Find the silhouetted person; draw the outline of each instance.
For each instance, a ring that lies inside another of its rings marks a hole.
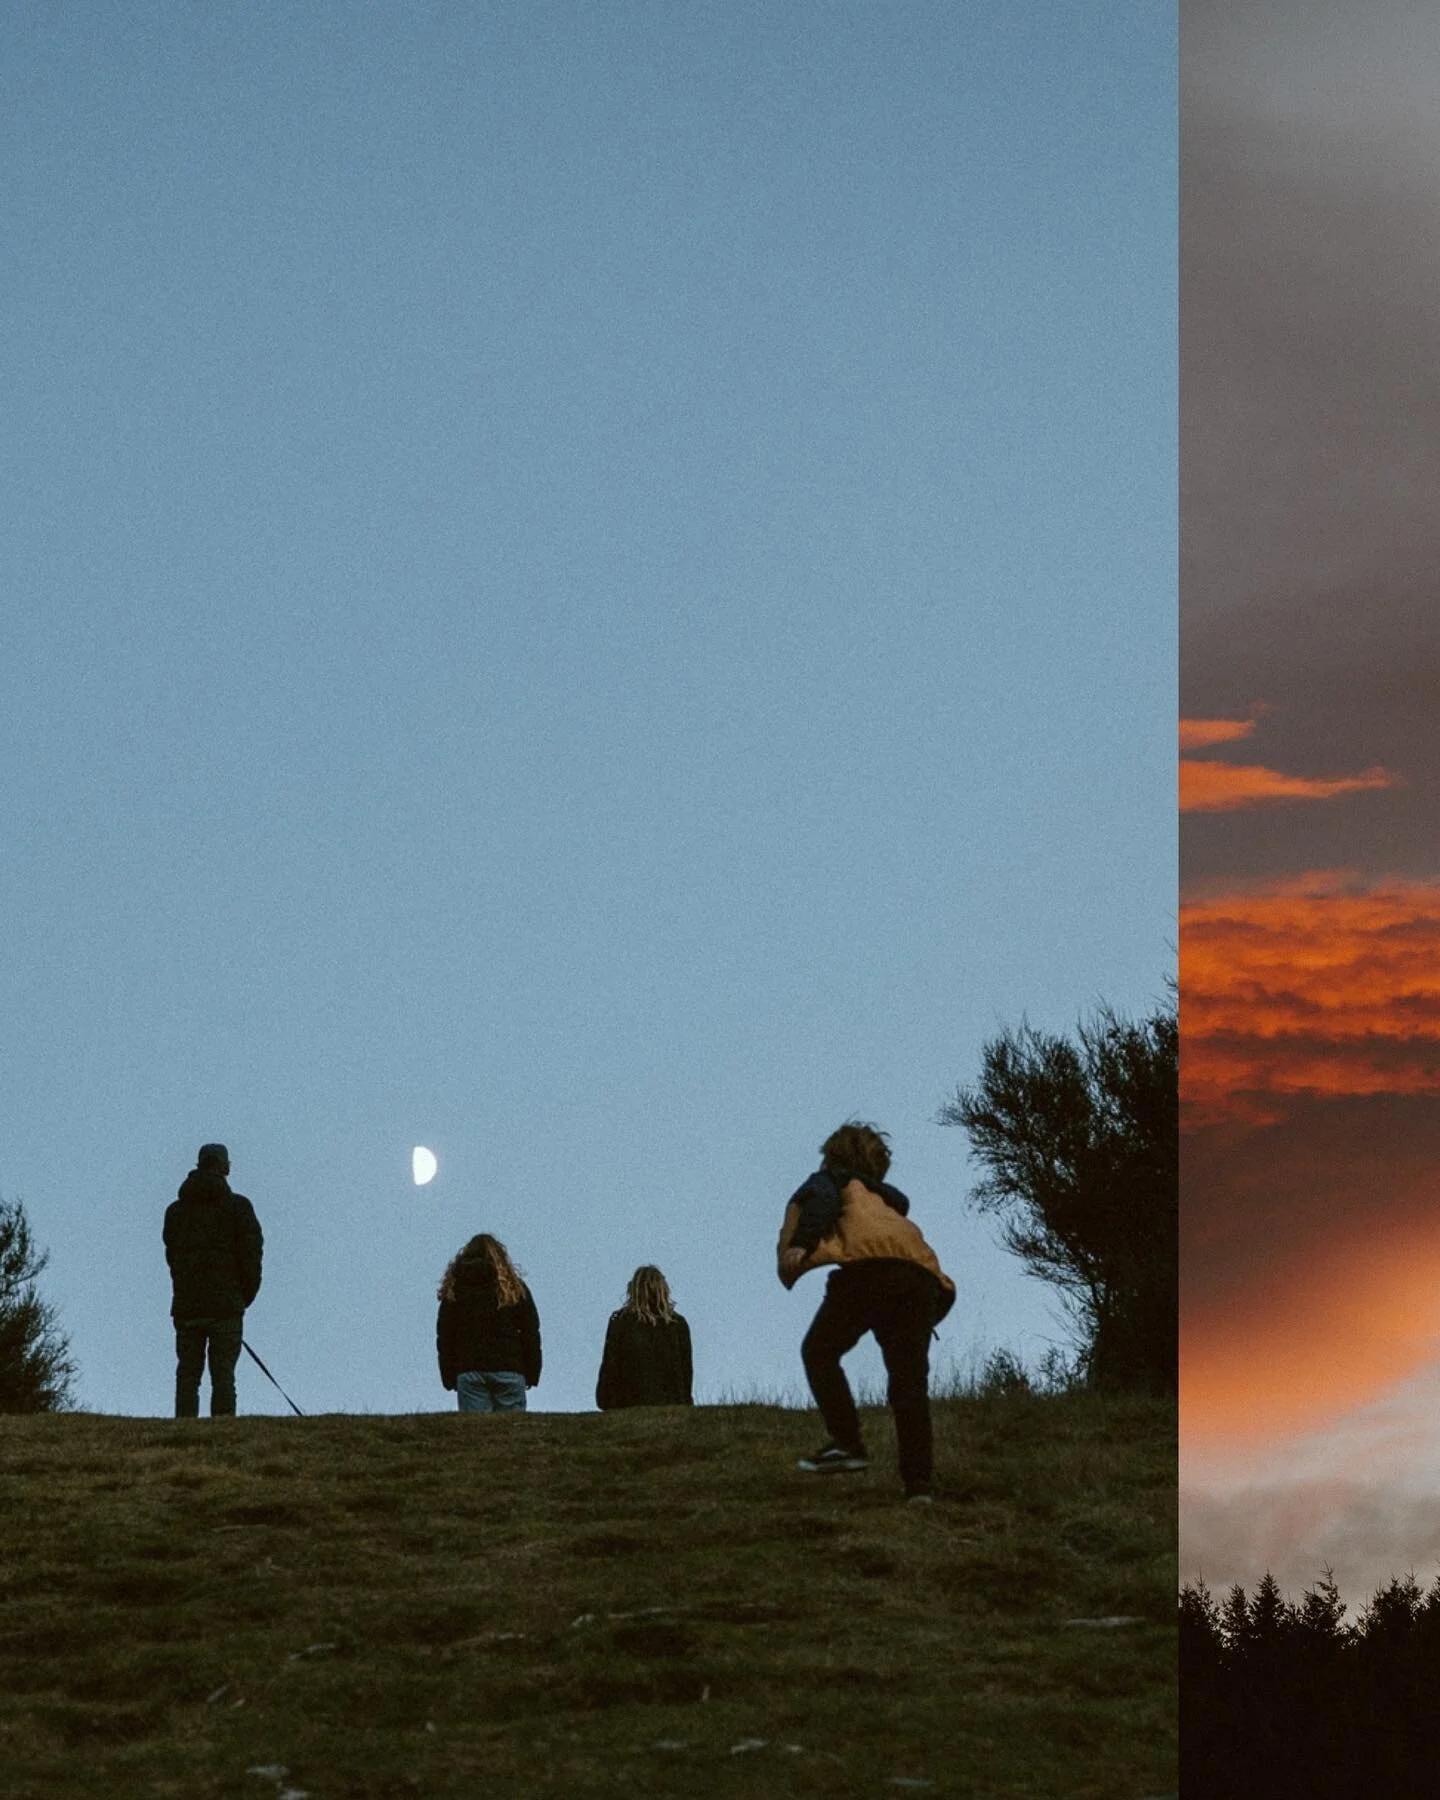
[[[196,1167],[185,1179],[165,1214],[163,1238],[173,1286],[172,1315],[175,1327],[177,1360],[175,1416],[197,1417],[201,1380],[208,1358],[211,1386],[211,1416],[233,1415],[236,1410],[235,1369],[242,1345],[244,1313],[261,1287],[263,1235],[250,1200],[230,1190],[230,1157],[224,1144],[206,1144],[198,1151]]]
[[[460,1412],[505,1412],[526,1410],[527,1388],[538,1385],[542,1364],[539,1319],[531,1293],[515,1268],[503,1244],[487,1233],[472,1238],[448,1265],[438,1291],[437,1352],[443,1387],[456,1392]]]
[[[692,1405],[692,1347],[688,1323],[675,1309],[668,1284],[659,1268],[649,1265],[638,1268],[629,1281],[625,1304],[610,1316],[596,1388],[596,1404],[602,1411],[641,1405]]]
[[[788,1289],[810,1268],[834,1264],[822,1304],[801,1346],[808,1381],[831,1440],[797,1466],[815,1474],[858,1472],[868,1468],[856,1406],[840,1360],[868,1330],[874,1334],[884,1358],[906,1499],[928,1502],[932,1497],[932,1437],[928,1398],[929,1346],[934,1326],[952,1307],[956,1290],[918,1229],[908,1220],[908,1197],[885,1181],[891,1158],[883,1132],[853,1120],[836,1130],[821,1147],[822,1165],[793,1195],[786,1209],[777,1251],[779,1278]]]

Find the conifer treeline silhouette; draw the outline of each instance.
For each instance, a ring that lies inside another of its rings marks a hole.
[[[1440,1793],[1440,1578],[1425,1591],[1412,1575],[1391,1578],[1350,1622],[1329,1568],[1298,1603],[1289,1603],[1268,1571],[1249,1597],[1238,1583],[1217,1603],[1202,1581],[1183,1586],[1180,1596],[1181,1767],[1187,1800],[1276,1800],[1276,1796],[1303,1795],[1308,1800],[1410,1800]]]

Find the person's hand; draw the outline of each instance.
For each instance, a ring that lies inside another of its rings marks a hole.
[[[780,1256],[779,1273],[783,1285],[788,1289],[794,1286],[803,1271],[807,1253],[803,1249],[792,1248],[787,1250]]]

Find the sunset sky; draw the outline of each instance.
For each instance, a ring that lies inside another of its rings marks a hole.
[[[1343,1587],[1440,1567],[1440,1513],[1425,1500],[1440,1471],[1433,1386],[1440,1342],[1440,616],[1432,585],[1440,557],[1440,325],[1435,193],[1440,190],[1440,130],[1419,78],[1421,10],[1201,2],[1185,9],[1182,54],[1182,1005],[1183,1009],[1182,1516],[1184,1572],[1250,1583],[1268,1566],[1293,1586],[1334,1565]]]

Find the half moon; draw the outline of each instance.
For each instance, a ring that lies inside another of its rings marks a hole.
[[[438,1162],[434,1153],[426,1147],[416,1146],[412,1152],[412,1175],[415,1186],[423,1186],[432,1181],[438,1171]]]

